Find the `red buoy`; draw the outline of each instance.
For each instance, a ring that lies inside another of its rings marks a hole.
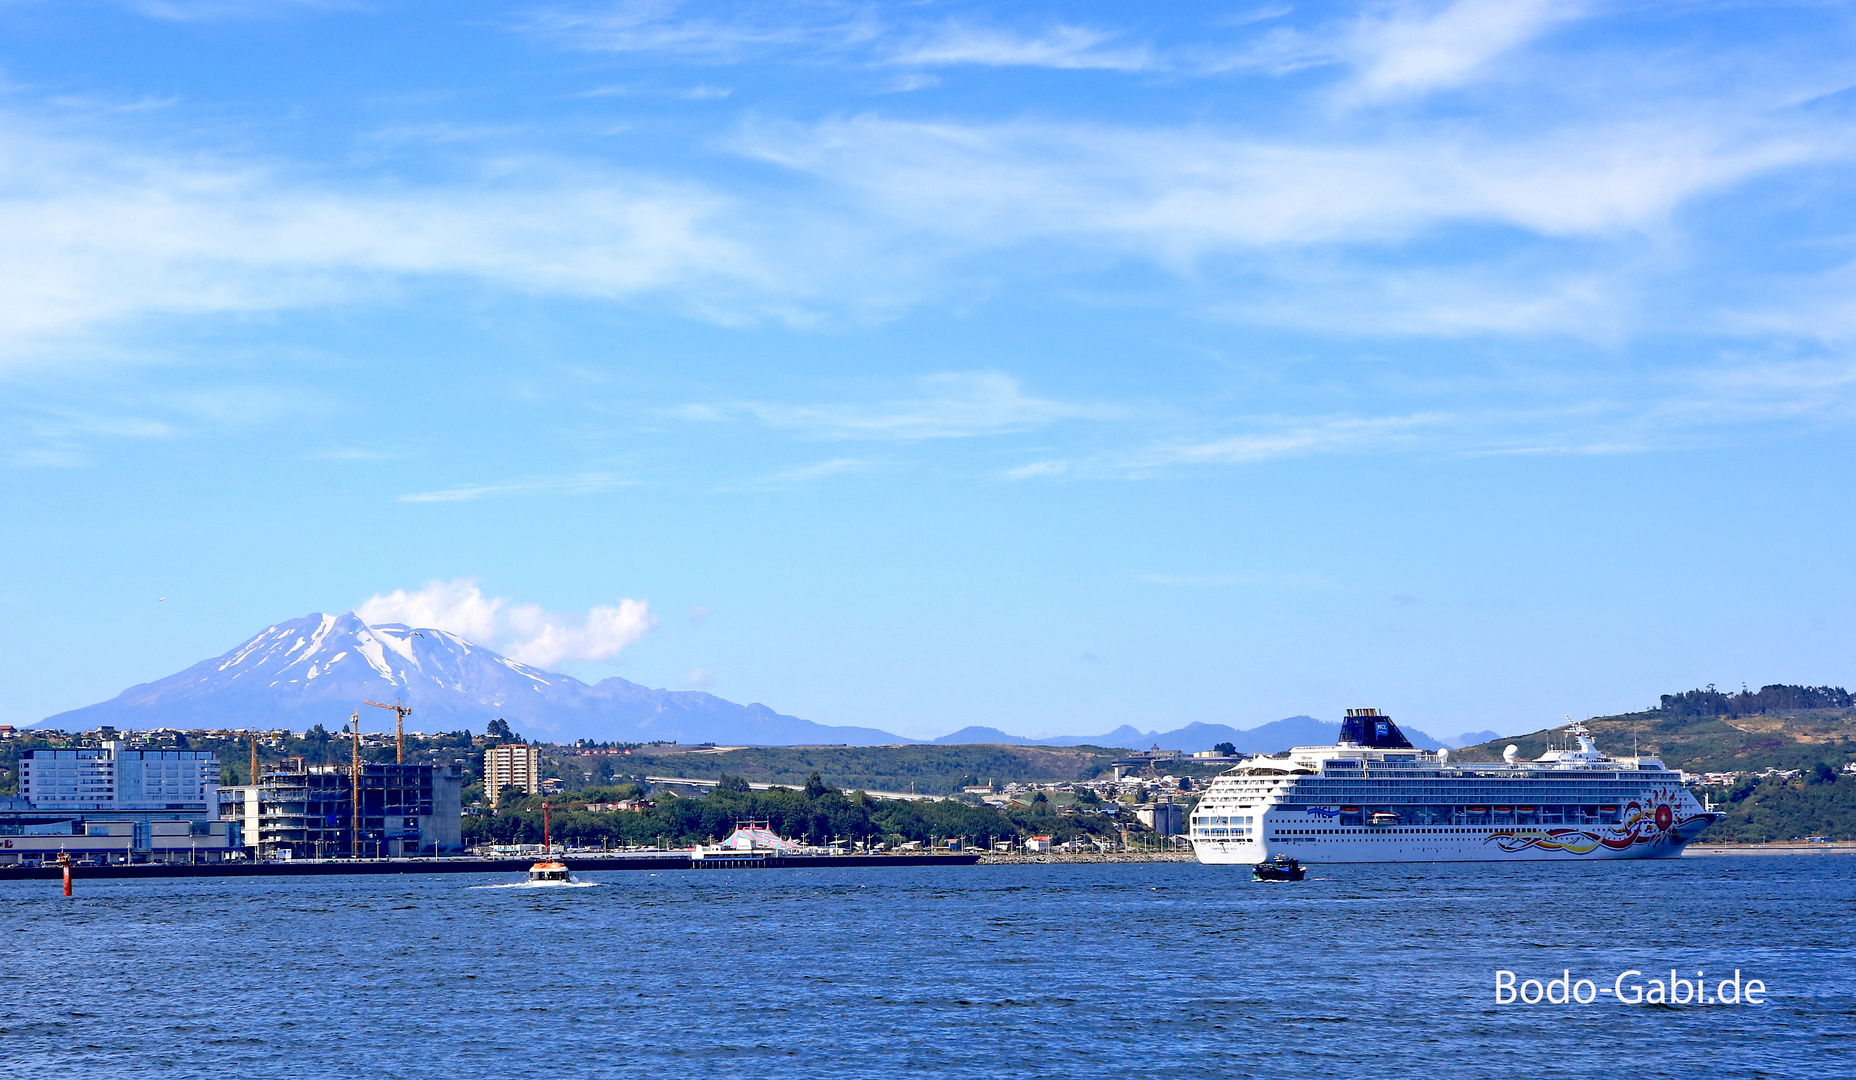
[[[63,885],[63,896],[68,897],[72,896],[72,861],[69,853],[60,853],[58,863],[62,867]]]

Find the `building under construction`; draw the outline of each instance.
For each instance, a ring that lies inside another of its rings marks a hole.
[[[347,766],[306,767],[300,758],[261,771],[258,784],[221,789],[221,818],[243,820],[246,841],[257,858],[394,857],[445,854],[461,850],[461,777],[454,765],[371,763],[359,765],[359,800],[355,796],[352,769]]]

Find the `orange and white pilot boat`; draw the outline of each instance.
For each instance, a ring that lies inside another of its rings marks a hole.
[[[554,858],[551,841],[550,804],[544,799],[544,851],[543,858],[532,865],[528,871],[527,884],[571,884],[571,879],[566,864]]]

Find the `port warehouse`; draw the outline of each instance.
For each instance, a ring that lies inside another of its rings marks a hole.
[[[20,756],[20,797],[0,800],[0,865],[44,863],[64,854],[87,864],[211,863],[249,855],[270,859],[357,855],[384,857],[452,854],[461,850],[460,806],[461,776],[452,765],[373,763],[360,765],[357,832],[354,772],[344,767],[306,767],[296,759],[261,772],[258,785],[221,788],[217,754],[200,750],[130,750],[118,741],[107,741],[98,748],[25,750]]]

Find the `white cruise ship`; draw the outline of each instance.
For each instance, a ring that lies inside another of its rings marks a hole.
[[[1568,728],[1579,749],[1551,749],[1533,761],[1518,761],[1511,745],[1503,763],[1450,763],[1448,750],[1417,750],[1388,718],[1371,709],[1349,709],[1337,746],[1297,748],[1284,755],[1253,758],[1214,779],[1191,815],[1190,837],[1200,862],[1211,864],[1255,864],[1282,854],[1310,863],[1547,860],[1673,857],[1721,815],[1702,805],[1682,784],[1681,774],[1648,757],[1613,759],[1599,752],[1583,723]]]

